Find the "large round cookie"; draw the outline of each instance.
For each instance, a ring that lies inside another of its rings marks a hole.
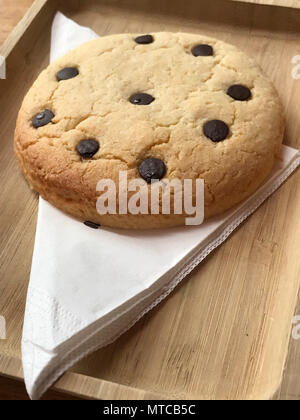
[[[55,62],[42,72],[26,96],[19,114],[15,135],[15,149],[21,166],[31,186],[56,207],[83,221],[90,221],[113,227],[130,228],[166,227],[184,224],[186,215],[141,215],[99,215],[96,208],[97,193],[96,186],[100,179],[109,178],[117,182],[119,170],[128,171],[128,179],[143,177],[147,180],[147,164],[159,178],[205,179],[205,218],[225,211],[250,195],[261,185],[270,172],[281,145],[284,128],[283,108],[271,82],[263,76],[259,67],[241,51],[229,44],[200,35],[181,33],[154,33],[150,36],[126,34],[103,37],[81,46]],[[158,165],[148,160],[142,165],[147,158],[159,158]]]

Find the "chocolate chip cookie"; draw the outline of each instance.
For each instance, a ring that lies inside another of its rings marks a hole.
[[[187,214],[175,214],[172,204],[170,214],[163,214],[160,207],[159,214],[99,214],[96,207],[98,196],[97,185],[100,179],[110,179],[118,185],[119,171],[127,171],[128,180],[141,179],[150,195],[152,180],[203,179],[205,195],[205,218],[221,213],[242,201],[256,191],[270,173],[282,142],[284,127],[283,108],[273,85],[262,73],[260,68],[245,54],[232,45],[202,35],[182,33],[152,33],[143,35],[126,34],[103,37],[83,45],[59,59],[42,72],[25,97],[18,117],[15,135],[15,150],[22,169],[31,186],[53,205],[89,225],[102,225],[124,228],[156,228],[183,225]],[[120,198],[118,186],[116,192],[117,205]],[[128,201],[134,192],[127,191]]]

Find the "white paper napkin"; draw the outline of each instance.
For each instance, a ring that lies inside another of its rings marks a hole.
[[[256,209],[300,164],[300,153],[296,150],[283,145],[281,161],[277,161],[271,177],[254,195],[240,205],[220,216],[209,220],[199,227],[187,227],[156,231],[121,231],[103,228],[94,231],[56,209],[40,198],[36,238],[25,315],[22,343],[22,356],[26,387],[31,398],[38,399],[70,366],[89,353],[112,342],[167,296],[182,279],[214,249],[224,241],[236,227]],[[51,43],[51,57],[52,61],[84,42],[97,38],[96,34],[88,28],[83,28],[58,12],[53,23]]]

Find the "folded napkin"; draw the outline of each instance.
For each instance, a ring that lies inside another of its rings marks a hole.
[[[249,199],[222,215],[209,220],[200,226],[176,228],[159,231],[123,231],[104,228],[93,230],[56,209],[44,200],[40,199],[35,245],[25,315],[22,343],[22,356],[26,387],[31,398],[38,399],[70,366],[89,353],[112,342],[167,296],[185,276],[213,250],[225,240],[236,227],[258,208],[261,203],[281,185],[300,163],[300,153],[296,150],[283,145],[281,160],[277,161],[272,174],[264,185]],[[58,12],[53,22],[51,45],[51,61],[82,43],[98,37],[92,30],[81,27]]]

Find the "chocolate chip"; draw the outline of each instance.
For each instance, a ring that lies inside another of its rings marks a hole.
[[[61,70],[57,73],[57,79],[58,81],[67,80],[76,77],[79,73],[78,69],[75,67],[68,67]]]
[[[129,98],[129,100],[130,102],[135,105],[148,105],[154,101],[155,99],[154,97],[148,94],[144,93],[137,93],[133,95]]]
[[[152,35],[144,35],[140,36],[139,35],[136,39],[135,37],[135,42],[139,44],[149,44],[153,42],[154,40]]]
[[[142,162],[139,166],[138,170],[140,175],[147,183],[151,183],[151,180],[159,180],[163,178],[166,172],[166,167],[163,161],[159,159],[155,158],[148,158]]]
[[[37,114],[34,118],[32,122],[32,124],[34,128],[38,128],[46,125],[51,122],[54,117],[54,115],[52,111],[48,109],[45,110]]]
[[[91,139],[87,139],[79,142],[79,143],[77,146],[77,152],[85,159],[92,158],[98,151],[100,146],[98,141]]]
[[[205,135],[205,136],[212,140],[212,141],[217,142],[224,140],[228,135],[229,133],[229,128],[226,123],[220,120],[212,120],[205,123],[203,130]]]
[[[243,101],[245,101],[251,98],[251,92],[249,88],[245,86],[237,84],[235,85],[233,85],[228,88],[227,93],[229,96],[236,100]]]
[[[84,224],[85,225],[88,227],[92,228],[93,229],[97,229],[102,226],[99,224],[97,224],[93,222],[89,221],[85,221]]]
[[[201,45],[197,45],[192,49],[192,53],[195,57],[200,56],[212,56],[213,54],[213,49],[210,45],[204,44],[199,44]]]

